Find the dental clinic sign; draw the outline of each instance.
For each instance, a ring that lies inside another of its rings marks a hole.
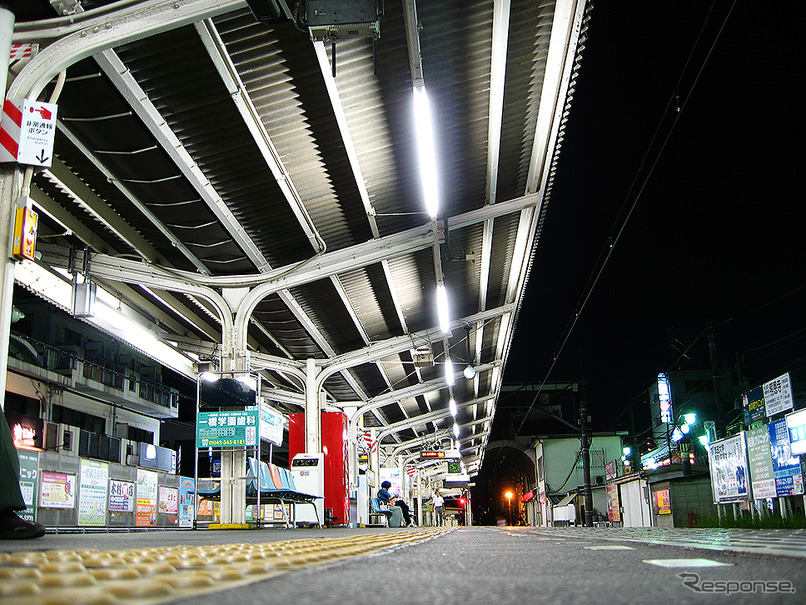
[[[258,443],[258,431],[259,413],[257,409],[251,408],[246,410],[234,411],[202,412],[198,413],[196,430],[197,442],[197,447],[201,448],[214,447],[255,447]]]

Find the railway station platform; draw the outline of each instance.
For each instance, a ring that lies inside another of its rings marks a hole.
[[[50,533],[38,540],[0,542],[0,604],[71,603],[191,604],[314,603],[431,603],[448,604],[548,602],[579,603],[612,602],[649,603],[668,597],[678,603],[710,603],[701,586],[733,587],[732,600],[764,597],[774,603],[800,602],[805,588],[806,531],[780,531],[623,529],[462,527],[390,529],[386,528],[213,531],[157,531],[122,533]]]

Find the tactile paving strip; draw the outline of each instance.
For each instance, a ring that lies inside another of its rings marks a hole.
[[[291,540],[253,544],[162,547],[116,551],[85,550],[63,551],[31,551],[0,554],[0,601],[5,605],[51,605],[59,603],[104,604],[116,603],[146,605],[166,603],[261,581],[292,570],[422,542],[453,530],[444,528],[424,528],[402,532],[377,533],[346,537]]]

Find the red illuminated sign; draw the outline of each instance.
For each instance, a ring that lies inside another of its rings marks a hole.
[[[445,451],[427,451],[423,450],[421,453],[421,458],[445,458]]]

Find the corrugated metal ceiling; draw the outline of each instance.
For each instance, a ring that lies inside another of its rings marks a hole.
[[[155,0],[112,2],[82,1],[86,17],[76,14],[70,23],[44,20],[54,15],[46,4],[29,8],[15,35],[19,41],[40,41],[40,52],[98,22],[121,34],[120,42],[91,49],[91,57],[70,63],[59,103],[60,133],[54,151],[63,168],[87,187],[61,187],[58,169],[36,173],[34,202],[45,210],[41,230],[48,235],[73,232],[54,240],[58,246],[89,247],[94,253],[146,258],[169,277],[175,270],[237,279],[282,269],[277,288],[256,304],[249,327],[249,345],[256,360],[285,359],[301,367],[311,357],[324,367],[350,357],[355,362],[328,378],[324,386],[332,406],[366,406],[364,426],[393,427],[388,444],[421,438],[453,423],[446,411],[451,395],[459,403],[479,400],[459,411],[460,443],[472,473],[480,463],[528,270],[544,200],[542,191],[527,192],[527,183],[549,175],[580,30],[584,27],[583,3],[523,0],[472,2],[445,0],[417,3],[423,75],[433,106],[442,215],[433,224],[423,210],[412,114],[412,75],[403,3],[387,2],[375,53],[370,39],[340,40],[335,48],[335,79],[330,71],[334,56],[330,45],[317,51],[308,34],[292,22],[258,23],[242,1],[187,0],[182,3],[213,19],[196,19],[154,34],[146,14],[162,5]],[[183,339],[198,339],[196,350],[221,343],[207,342],[193,318],[210,322],[211,303],[187,292],[178,319],[187,325]],[[453,331],[443,335],[437,329],[435,288],[443,280],[450,297]],[[402,254],[391,250],[406,229],[413,240],[432,232],[434,240]],[[277,386],[298,392],[300,387],[270,364],[259,364]],[[414,367],[410,350],[426,346],[434,353],[434,366]],[[493,74],[494,52],[506,53],[502,89]],[[452,388],[443,381],[446,357],[455,361],[457,377]],[[467,380],[459,373],[468,362],[484,367],[476,379]],[[490,123],[490,110],[497,98],[503,102],[502,124]],[[312,279],[287,287],[282,277],[309,271]],[[338,257],[344,268],[330,275],[315,270]],[[509,5],[510,17],[496,32],[495,10]],[[107,205],[117,222],[89,210],[93,203]],[[170,278],[146,285],[158,292],[171,292]],[[553,100],[544,103],[546,131],[541,134],[538,117],[546,93]],[[547,69],[551,45],[559,66],[556,74]],[[508,41],[500,52],[493,42],[503,32]],[[500,132],[501,145],[490,149],[491,136]],[[372,403],[389,396],[389,401],[373,410]],[[538,134],[548,143],[536,151]]]

